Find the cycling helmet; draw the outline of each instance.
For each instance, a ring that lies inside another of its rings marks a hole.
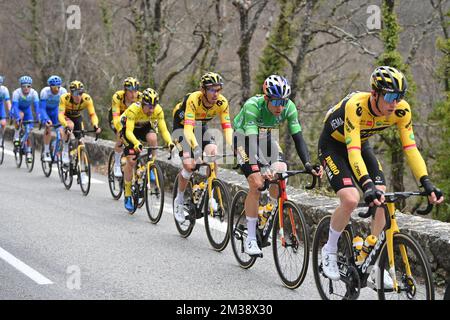
[[[84,92],[84,87],[83,83],[77,80],[70,82],[70,87],[69,87],[71,92],[75,91],[79,91]]]
[[[47,83],[50,86],[61,86],[62,81],[60,77],[55,75],[53,75],[48,78]]]
[[[272,75],[265,79],[263,86],[263,90],[264,94],[270,98],[281,99],[286,99],[290,96],[291,92],[291,88],[288,82],[284,77],[276,75]]]
[[[19,82],[21,86],[24,85],[31,85],[32,83],[32,78],[29,76],[23,76],[19,78]]]
[[[134,90],[138,90],[140,85],[139,81],[135,78],[131,77],[128,77],[124,80],[123,85],[125,89]]]
[[[370,79],[372,90],[379,91],[397,93],[405,93],[408,87],[406,78],[403,73],[392,67],[386,66],[380,66],[375,69],[372,74]]]
[[[223,81],[222,77],[218,74],[213,72],[208,72],[201,77],[200,86],[203,88],[205,88],[209,86],[218,85],[223,86]]]
[[[4,77],[0,75],[0,85],[2,85],[4,81]]]
[[[142,93],[142,101],[144,104],[156,106],[158,104],[159,100],[159,96],[157,92],[154,89],[150,88],[146,88]]]

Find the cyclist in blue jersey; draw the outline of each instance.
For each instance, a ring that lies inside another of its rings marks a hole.
[[[39,120],[38,110],[39,106],[39,98],[38,94],[32,87],[32,78],[26,75],[19,78],[19,82],[21,87],[15,90],[12,95],[12,103],[11,116],[15,121],[14,146],[16,148],[20,147],[20,143],[19,138],[20,129],[19,125],[20,121],[33,121],[34,119],[31,106],[33,104],[34,108]],[[25,125],[25,130],[29,132],[34,125],[30,123]],[[26,150],[27,156],[27,161],[32,158],[30,151],[32,150]]]
[[[51,159],[50,151],[51,131],[50,126],[59,124],[58,115],[58,111],[60,96],[68,92],[64,87],[61,87],[62,81],[60,77],[55,75],[53,75],[48,78],[47,82],[48,86],[43,88],[40,93],[40,104],[39,108],[40,114],[40,119],[46,126],[43,139],[44,141],[44,152],[43,161],[49,162]]]
[[[2,141],[3,137],[4,128],[6,127],[6,112],[5,105],[8,110],[8,113],[11,109],[11,102],[8,88],[4,85],[3,87],[4,77],[0,75],[0,126],[1,124],[0,133],[0,141]]]

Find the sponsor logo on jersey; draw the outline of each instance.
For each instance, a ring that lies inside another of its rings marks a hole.
[[[352,141],[353,140],[349,137],[348,136],[345,140],[346,145],[349,145]]]
[[[339,118],[334,119],[330,121],[331,127],[332,125],[333,130],[335,130],[340,127],[344,125],[344,121],[343,119],[339,117]]]
[[[340,172],[339,170],[333,161],[331,157],[332,156],[329,156],[325,158],[325,159],[327,166],[331,171],[334,175],[338,175]]]
[[[402,117],[406,115],[406,110],[402,109],[399,109],[395,111],[396,116],[398,117]]]
[[[348,186],[353,184],[352,181],[352,179],[350,178],[343,178],[342,181],[344,186]]]
[[[357,116],[360,117],[361,117],[362,113],[362,108],[363,107],[359,106],[356,111]]]

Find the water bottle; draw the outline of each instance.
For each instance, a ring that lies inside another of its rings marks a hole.
[[[272,211],[273,207],[274,206],[270,203],[269,203],[264,206],[259,206],[258,210],[258,214],[260,219],[259,229],[263,229]]]
[[[363,263],[364,262],[364,258],[361,255],[361,251],[363,246],[364,240],[362,237],[358,236],[356,236],[355,238],[354,236],[352,243],[353,241],[354,257],[355,255],[356,264],[359,265]]]
[[[199,199],[200,189],[200,188],[199,184],[194,184],[192,188],[192,196],[193,200],[192,198],[194,204],[197,204]]]
[[[360,263],[364,262],[364,261],[369,254],[373,248],[377,241],[377,237],[373,235],[368,235],[370,236],[367,236],[363,244],[362,248],[360,252],[360,257],[362,258],[358,258],[358,261],[363,261]]]

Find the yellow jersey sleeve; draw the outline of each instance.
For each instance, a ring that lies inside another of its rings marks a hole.
[[[363,111],[363,107],[355,103],[353,103],[351,98],[347,103],[346,108],[344,124],[344,136],[348,154],[349,163],[354,174],[357,180],[360,181],[361,178],[368,175],[368,171],[361,154],[361,140],[360,127],[361,119]]]
[[[167,128],[167,127],[164,116],[164,112],[161,106],[158,104],[155,110],[157,123],[158,123],[158,129],[161,134],[163,139],[166,143],[168,145],[173,142],[172,141],[171,136]]]
[[[184,122],[184,135],[187,141],[193,150],[194,148],[198,146],[198,143],[195,137],[194,131],[195,123],[195,119],[196,109],[195,102],[193,96],[195,95],[191,95],[186,102],[186,106]]]
[[[395,115],[398,119],[397,124],[404,153],[407,159],[408,164],[412,171],[418,182],[422,176],[428,175],[425,162],[418,149],[416,144],[413,130],[412,119],[412,115],[411,110],[409,105],[406,101],[402,101],[396,109],[395,111]]]
[[[58,111],[58,119],[60,123],[63,127],[67,127],[67,123],[65,119],[65,115],[66,103],[70,98],[69,92],[60,96]]]
[[[231,125],[228,101],[223,97],[223,105],[220,113],[221,125],[225,135],[226,143],[227,145],[232,146],[232,144],[233,130]]]
[[[86,109],[87,108],[89,116],[90,116],[91,122],[94,127],[98,127],[98,118],[96,114],[92,98],[87,94],[83,94],[83,98],[82,96],[83,102],[81,103],[85,104]]]
[[[123,116],[126,116],[126,124],[125,135],[128,140],[135,146],[139,144],[140,143],[139,141],[135,136],[133,132],[134,131],[136,119],[138,118],[138,114],[136,112],[140,109],[137,109],[141,107],[134,105],[136,104],[132,104],[126,111]]]
[[[123,98],[120,93],[122,92],[120,91],[119,91],[115,93],[112,98],[112,103],[111,110],[112,114],[113,124],[117,131],[118,129],[119,131],[119,127],[121,111],[122,98]]]

